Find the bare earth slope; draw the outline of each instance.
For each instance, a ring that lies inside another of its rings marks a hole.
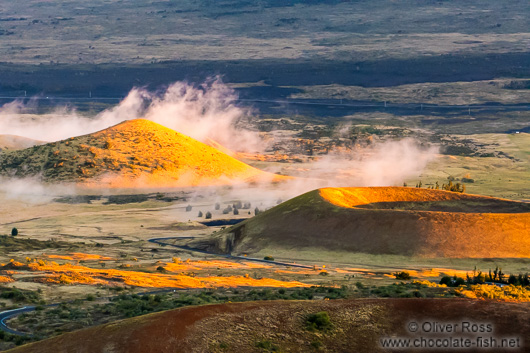
[[[266,248],[299,249],[306,248],[347,251],[374,254],[390,254],[427,257],[481,258],[492,257],[530,257],[530,204],[488,197],[425,189],[392,187],[376,187],[372,188],[328,188],[312,191],[283,203],[246,221],[236,225],[205,240],[196,240],[192,246],[225,253],[254,253]]]
[[[138,317],[74,332],[13,349],[12,353],[58,353],[67,352],[86,353],[112,352],[116,353],[213,352],[262,352],[266,351],[291,352],[315,352],[315,342],[319,343],[318,352],[389,352],[380,347],[379,339],[391,336],[410,338],[450,337],[442,334],[414,334],[407,331],[407,325],[412,319],[420,323],[427,322],[450,323],[462,325],[462,321],[492,324],[493,334],[453,334],[453,337],[486,337],[492,335],[499,340],[503,337],[519,338],[521,350],[510,351],[524,351],[525,344],[530,341],[530,330],[528,324],[528,305],[520,303],[449,299],[355,299],[351,300],[316,301],[280,301],[236,303],[190,307]],[[313,332],[305,329],[305,319],[309,314],[327,311],[334,328],[327,332]],[[256,346],[261,342],[276,346],[276,350],[265,350]],[[496,348],[496,352],[504,351]],[[458,350],[468,352],[474,350]]]
[[[278,180],[283,177],[263,172],[231,157],[210,146],[148,120],[138,119],[125,122],[99,132],[39,146],[19,151],[7,152],[0,155],[0,175],[22,177],[39,175],[47,182],[75,182],[88,186],[125,187],[179,187],[201,185],[213,185],[266,180]]]

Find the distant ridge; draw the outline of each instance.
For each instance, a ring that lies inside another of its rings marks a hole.
[[[46,143],[47,142],[32,139],[15,135],[4,134],[0,136],[0,150],[16,150],[23,149]]]
[[[287,177],[267,173],[252,167],[212,147],[149,120],[137,119],[127,121],[95,133],[17,151],[0,153],[0,175],[19,177],[40,176],[45,182],[72,182],[91,187],[129,188],[134,187],[179,187],[279,181]]]

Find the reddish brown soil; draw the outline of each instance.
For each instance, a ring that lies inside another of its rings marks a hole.
[[[426,322],[449,323],[462,325],[462,321],[491,324],[494,331],[490,334],[469,335],[458,333],[453,335],[473,338],[491,335],[499,339],[506,336],[518,338],[522,348],[510,352],[525,352],[524,342],[530,342],[530,304],[456,299],[353,299],[329,301],[283,301],[236,303],[191,307],[143,316],[69,333],[43,341],[16,348],[9,352],[54,353],[68,352],[85,353],[112,352],[116,353],[211,352],[262,352],[267,351],[255,346],[260,342],[269,341],[283,352],[386,352],[379,346],[380,338],[391,336],[417,338],[419,333],[410,333],[407,329],[408,323],[414,321],[420,323]],[[334,327],[328,332],[309,331],[305,327],[306,315],[321,311],[327,311]],[[442,334],[435,335],[423,333],[423,337],[449,337]],[[320,342],[320,349],[316,350],[310,343]],[[461,350],[467,353],[474,350]],[[498,348],[495,352],[504,351]]]

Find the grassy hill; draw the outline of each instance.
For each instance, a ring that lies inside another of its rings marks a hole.
[[[352,299],[325,301],[278,301],[219,304],[185,308],[147,315],[81,330],[16,348],[9,351],[15,353],[104,352],[127,353],[170,352],[384,352],[389,351],[380,347],[379,339],[394,336],[417,339],[421,333],[415,334],[407,331],[407,324],[413,319],[423,322],[459,323],[463,320],[474,323],[487,323],[493,325],[495,337],[520,337],[520,348],[530,339],[530,331],[528,327],[528,305],[521,303],[515,303],[469,300],[421,299]],[[307,329],[310,315],[325,312],[329,318],[329,326],[317,325],[312,329]],[[485,337],[484,333],[475,335]]]
[[[299,250],[303,249],[348,251],[354,253],[383,254],[430,257],[478,258],[511,257],[530,257],[530,204],[494,198],[435,190],[412,188],[378,187],[373,188],[326,188],[309,192],[281,204],[248,220],[216,234],[211,237],[193,242],[193,246],[224,253],[247,254],[257,253],[263,249],[286,249]]]
[[[74,182],[89,186],[126,187],[162,187],[225,184],[240,182],[251,182],[259,180],[279,180],[281,177],[258,170],[223,153],[212,147],[148,120],[138,119],[125,122],[99,132],[17,151],[7,152],[0,154],[0,174],[14,177],[41,176],[45,182]]]

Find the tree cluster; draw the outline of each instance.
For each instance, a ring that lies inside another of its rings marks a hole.
[[[448,184],[443,183],[440,187],[438,180],[435,184],[435,185],[428,186],[427,189],[438,190],[442,190],[454,192],[465,193],[466,191],[466,186],[462,183],[458,182],[454,184],[452,180],[449,180]],[[416,188],[422,188],[423,186],[422,181],[420,181],[420,182],[416,184]],[[405,188],[407,185],[405,182],[404,184]]]
[[[465,280],[456,276],[452,277],[446,276],[441,279],[440,284],[445,284],[449,286],[457,286],[465,284],[470,284],[468,285],[477,284],[491,283],[500,284],[509,284],[519,286],[530,286],[530,274],[526,273],[525,274],[521,273],[517,275],[513,274],[508,275],[503,272],[501,268],[497,267],[492,272],[491,268],[487,274],[479,270],[476,267],[471,274],[467,274]]]

